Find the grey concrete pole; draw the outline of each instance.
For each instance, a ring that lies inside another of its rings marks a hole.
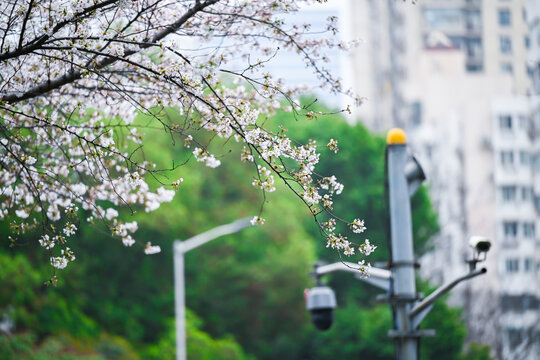
[[[176,360],[186,360],[186,339],[185,316],[185,287],[184,264],[184,254],[183,243],[180,241],[175,241],[173,245],[174,271],[175,304],[176,342]]]
[[[391,248],[390,268],[393,276],[393,287],[391,297],[393,303],[395,330],[393,334],[396,344],[397,360],[417,360],[418,340],[412,333],[415,329],[410,318],[409,314],[416,297],[411,213],[409,192],[407,180],[405,174],[405,168],[408,159],[405,133],[400,129],[392,129],[387,135],[387,167],[390,220]]]

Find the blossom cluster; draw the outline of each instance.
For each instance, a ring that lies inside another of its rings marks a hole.
[[[205,149],[199,148],[197,146],[193,152],[193,154],[198,162],[204,162],[206,166],[210,167],[211,168],[215,168],[221,165],[221,164],[220,160],[217,160],[214,155],[208,153]]]
[[[150,175],[155,179],[164,170],[143,159],[144,127],[160,127],[173,139],[181,139],[196,161],[214,169],[221,165],[220,157],[210,153],[207,138],[231,139],[244,145],[239,159],[253,165],[256,176],[252,184],[264,193],[274,191],[277,177],[297,194],[315,216],[324,211],[332,217],[324,228],[330,246],[351,256],[355,248],[343,237],[334,234],[335,219],[331,213],[334,195],[339,195],[344,188],[334,176],[323,177],[314,173],[319,157],[317,143],[299,144],[287,137],[285,128],[275,132],[265,127],[265,121],[281,107],[281,100],[286,99],[290,105],[283,110],[313,118],[315,112],[302,108],[295,100],[302,87],[292,87],[264,72],[265,63],[285,50],[295,50],[320,81],[321,86],[335,92],[349,93],[322,64],[328,60],[323,49],[346,49],[351,46],[325,34],[309,35],[309,26],[289,25],[281,15],[297,11],[304,1],[290,0],[239,1],[233,0],[172,1],[140,0],[54,0],[45,2],[6,0],[0,11],[0,39],[0,220],[10,218],[12,232],[16,236],[33,229],[41,229],[40,245],[49,252],[51,265],[60,270],[76,258],[67,245],[80,227],[76,219],[85,211],[88,223],[103,222],[125,246],[134,246],[137,224],[123,221],[118,210],[123,205],[133,212],[140,207],[149,212],[172,200],[184,179],[161,181],[160,187],[152,188],[146,180]],[[145,254],[159,253],[159,246],[148,243],[143,246]],[[134,120],[138,114],[145,114],[151,124],[141,125]],[[331,35],[337,32],[333,16],[328,21],[327,32]],[[362,222],[351,222],[354,232],[365,229]],[[337,153],[337,141],[331,138],[327,147]],[[167,118],[167,109],[175,109],[176,118]],[[252,222],[262,224],[265,220],[257,216]],[[186,46],[184,39],[193,39],[192,46]],[[371,248],[364,244],[364,255]]]

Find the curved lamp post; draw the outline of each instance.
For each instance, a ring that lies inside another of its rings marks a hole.
[[[174,272],[175,302],[176,334],[176,360],[186,360],[186,340],[185,317],[185,285],[184,262],[184,255],[185,253],[219,237],[237,232],[251,225],[250,219],[244,218],[232,223],[216,227],[210,230],[192,237],[184,241],[179,240],[175,240],[173,244]]]

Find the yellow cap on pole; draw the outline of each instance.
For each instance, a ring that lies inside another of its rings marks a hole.
[[[401,144],[406,144],[407,140],[406,141],[406,136],[405,131],[399,128],[392,128],[388,133],[386,138],[386,142],[388,145]]]

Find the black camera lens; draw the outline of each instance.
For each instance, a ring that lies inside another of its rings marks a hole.
[[[316,328],[323,331],[328,330],[332,326],[333,320],[333,308],[326,308],[322,309],[311,309],[311,317],[312,321]]]

